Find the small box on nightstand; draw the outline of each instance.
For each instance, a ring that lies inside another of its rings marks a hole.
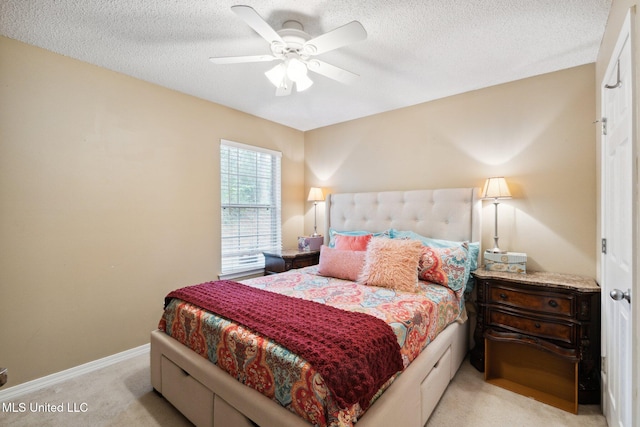
[[[526,274],[526,268],[527,254],[525,253],[508,252],[500,253],[496,253],[488,251],[484,251],[484,257],[485,269],[491,271],[496,271],[518,273]]]
[[[324,241],[324,237],[321,235],[317,236],[298,236],[298,250],[303,251],[319,251]]]

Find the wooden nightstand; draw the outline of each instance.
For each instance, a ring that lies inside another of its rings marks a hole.
[[[319,262],[320,251],[309,251],[287,250],[283,250],[278,252],[264,252],[265,260],[265,275],[279,273],[287,271],[291,269],[295,269],[318,264]]]
[[[578,403],[600,403],[599,377],[600,363],[600,288],[593,279],[581,276],[538,272],[523,274],[496,272],[479,269],[472,274],[476,277],[478,316],[474,337],[476,344],[470,355],[471,363],[479,370],[484,372],[487,381],[513,391],[577,414]]]

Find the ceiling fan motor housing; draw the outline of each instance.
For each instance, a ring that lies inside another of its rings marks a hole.
[[[277,32],[285,43],[283,44],[278,41],[272,43],[272,50],[275,55],[285,55],[291,52],[295,52],[304,57],[315,54],[316,50],[315,46],[309,44],[305,45],[306,42],[311,39],[311,36],[303,30],[303,26],[299,21],[289,20],[283,23],[283,28]]]

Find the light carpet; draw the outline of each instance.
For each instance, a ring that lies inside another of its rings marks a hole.
[[[11,402],[0,403],[0,425],[16,427],[67,426],[169,426],[173,427],[190,426],[190,422],[152,389],[149,376],[149,355],[141,355],[99,370],[23,396]],[[550,427],[560,426],[599,427],[607,425],[598,405],[581,405],[577,416],[483,382],[483,374],[474,369],[466,359],[442,398],[427,424],[428,427],[452,426],[461,427],[537,427],[541,426]]]

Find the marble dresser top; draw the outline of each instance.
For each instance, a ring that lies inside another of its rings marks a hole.
[[[582,292],[600,292],[600,287],[594,279],[586,276],[546,272],[528,272],[525,274],[491,271],[486,270],[481,267],[471,273],[479,279],[497,279],[522,283],[528,283],[541,286],[572,289]]]

